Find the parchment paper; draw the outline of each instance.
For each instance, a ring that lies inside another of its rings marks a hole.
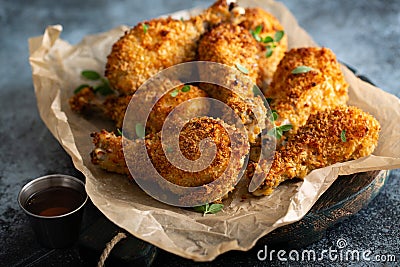
[[[372,170],[400,168],[400,99],[358,79],[347,68],[343,67],[345,77],[350,85],[349,93],[350,99],[349,104],[357,106],[374,115],[381,122],[382,130],[378,146],[371,156],[313,171],[301,182],[281,185],[271,196],[259,198],[249,198],[241,201],[240,195],[234,193],[232,202],[217,214],[204,216],[189,209],[182,209],[166,205],[153,199],[122,175],[110,174],[91,164],[89,154],[93,147],[89,134],[102,128],[113,129],[111,124],[92,117],[83,117],[72,112],[68,104],[68,98],[73,95],[73,90],[85,81],[80,80],[80,72],[85,69],[92,69],[103,73],[106,61],[112,45],[128,28],[124,26],[113,29],[108,32],[86,37],[79,44],[74,46],[60,39],[62,26],[56,25],[47,28],[43,36],[30,39],[29,42],[33,81],[40,115],[48,128],[71,157],[76,168],[86,176],[86,189],[93,203],[113,222],[137,237],[175,254],[198,261],[210,261],[220,254],[230,250],[249,250],[260,238],[278,227],[300,220],[339,175]],[[273,13],[282,23],[289,38],[289,47],[316,46],[313,40],[297,23],[294,17],[282,4],[271,1],[254,1],[239,1],[241,6],[259,6]],[[200,11],[194,10],[177,12],[174,16],[178,18],[185,17]]]

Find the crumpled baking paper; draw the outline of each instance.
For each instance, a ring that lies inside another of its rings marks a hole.
[[[222,211],[216,214],[204,216],[191,210],[170,206],[157,201],[145,193],[135,184],[129,181],[125,176],[108,173],[91,164],[89,154],[93,147],[89,134],[104,128],[112,130],[112,124],[95,117],[88,118],[71,112],[68,103],[68,98],[73,95],[74,88],[83,83],[80,77],[80,72],[85,69],[93,69],[103,74],[106,60],[112,45],[129,27],[121,26],[107,32],[85,37],[78,45],[72,45],[61,39],[62,26],[56,25],[47,27],[43,35],[29,40],[30,61],[34,86],[40,115],[47,127],[71,157],[76,168],[85,175],[87,192],[94,204],[113,222],[135,236],[172,253],[198,261],[209,261],[228,250],[249,250],[263,236],[281,226],[300,220],[334,181],[340,175],[373,170],[400,168],[400,99],[358,79],[350,70],[343,66],[344,77],[350,85],[349,94],[349,105],[357,106],[375,116],[381,124],[382,128],[378,147],[371,156],[348,162],[337,164],[313,171],[302,182],[282,184],[272,195],[266,197],[241,199],[240,192],[235,193]],[[253,1],[239,1],[241,6],[259,6],[274,14],[283,25],[288,36],[289,48],[316,45],[312,39],[297,23],[293,16],[283,4],[272,1]],[[200,11],[196,9],[174,13],[175,18],[187,17]]]

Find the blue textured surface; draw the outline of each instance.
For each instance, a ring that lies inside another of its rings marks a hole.
[[[79,266],[81,262],[75,249],[50,251],[41,248],[36,242],[25,216],[19,208],[16,200],[19,189],[29,180],[42,175],[54,173],[63,173],[82,177],[74,168],[69,157],[53,137],[39,118],[32,84],[30,67],[28,63],[28,38],[42,34],[46,26],[52,24],[62,24],[64,28],[62,38],[72,43],[78,43],[85,35],[102,32],[121,24],[133,25],[140,21],[171,12],[196,6],[206,6],[213,1],[187,1],[183,0],[163,1],[107,1],[103,0],[69,1],[62,0],[58,1],[44,0],[28,1],[16,0],[12,1],[0,0],[0,140],[0,239],[2,243],[0,250],[0,265],[5,266],[23,265],[36,266],[50,265]],[[313,37],[319,44],[333,49],[340,60],[349,64],[368,77],[380,87],[390,93],[400,96],[400,2],[395,0],[377,1],[325,1],[313,0],[291,1],[284,2],[294,14],[300,23]],[[327,232],[326,237],[305,249],[313,249],[317,251],[334,247],[339,238],[346,239],[349,249],[365,250],[370,249],[374,254],[392,254],[396,256],[398,265],[400,261],[400,232],[399,228],[400,210],[400,170],[395,170],[391,175],[381,193],[371,202],[369,206]],[[218,258],[211,264],[201,264],[201,266],[261,266],[282,264],[277,260],[260,262],[257,258],[257,249],[247,252],[230,252]],[[156,262],[156,266],[189,266],[198,264],[161,251]],[[325,260],[319,261],[311,261],[309,264],[341,266],[344,262]],[[350,262],[355,265],[371,264],[371,262]],[[301,266],[301,262],[289,261],[290,265]]]

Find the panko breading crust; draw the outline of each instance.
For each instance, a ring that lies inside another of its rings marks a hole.
[[[234,182],[237,180],[244,163],[245,158],[248,152],[249,146],[246,135],[237,131],[235,127],[228,125],[220,120],[207,117],[201,117],[192,119],[186,123],[179,135],[179,148],[184,156],[188,159],[193,161],[199,158],[201,154],[199,147],[200,141],[207,138],[216,145],[216,154],[211,164],[203,170],[196,172],[185,171],[173,165],[165,156],[161,141],[161,133],[154,134],[152,133],[145,137],[145,143],[149,157],[154,167],[161,176],[166,180],[174,184],[186,187],[204,186],[200,193],[184,197],[182,201],[193,203],[206,197],[205,191],[210,190],[208,184],[214,181],[218,180],[212,192],[207,196],[214,195],[218,196],[219,192],[227,192],[233,189]],[[132,162],[138,179],[148,179],[148,167],[144,162],[146,161],[136,154],[138,143],[137,141],[127,141],[123,150],[122,137],[103,130],[101,132],[92,134],[94,144],[96,148],[91,153],[93,163],[100,166],[106,170],[123,174],[129,174],[129,170],[125,161]],[[232,142],[236,142],[237,146],[236,149],[232,149]],[[168,183],[161,183],[161,187],[168,188]],[[180,192],[171,187],[172,192],[180,194]],[[226,172],[223,179],[217,180]],[[231,168],[227,169],[229,165]]]
[[[113,45],[112,50],[108,57],[105,74],[114,89],[125,95],[132,94],[147,80],[163,69],[177,64],[194,60],[196,55],[197,43],[200,37],[209,27],[215,23],[219,23],[229,18],[229,7],[225,1],[218,1],[203,13],[189,20],[177,20],[170,18],[159,18],[142,22],[138,24],[126,33]]]
[[[275,47],[273,49],[272,55],[268,57],[266,55],[267,50],[266,46],[272,44],[259,42],[257,43],[258,49],[258,61],[259,73],[257,81],[257,85],[264,91],[265,91],[272,79],[274,73],[279,63],[287,49],[287,36],[285,33],[279,42],[274,42]],[[259,35],[262,39],[268,36],[274,38],[276,32],[285,30],[279,22],[273,15],[260,8],[246,8],[244,15],[239,19],[243,20],[238,24],[249,30],[254,30],[261,25],[262,29]]]
[[[187,85],[189,89],[188,91],[182,92],[183,84],[171,90],[162,96],[156,103],[150,113],[147,121],[146,128],[147,132],[157,133],[161,130],[165,119],[172,110],[180,104],[192,99],[202,97],[207,97],[208,95],[202,90],[195,86]],[[128,96],[124,96],[109,98],[104,104],[106,116],[110,118],[116,122],[116,128],[122,128],[126,110],[133,96],[129,95]],[[182,115],[193,113],[202,112],[204,113],[208,111],[208,106],[205,100],[189,107],[191,109],[181,110]],[[171,93],[175,91],[177,92],[176,96]],[[155,97],[159,97],[156,94]]]
[[[335,56],[331,50],[327,48],[309,47],[292,49],[287,52],[279,64],[273,78],[270,88],[266,91],[265,96],[272,99],[270,106],[272,110],[276,110],[279,115],[279,119],[278,124],[285,120],[289,120],[293,127],[294,132],[307,121],[309,115],[326,108],[341,105],[345,105],[348,99],[347,89],[348,85],[345,80]],[[292,71],[298,66],[306,66],[313,69],[305,73],[293,74]]]
[[[282,147],[277,151],[274,161],[265,181],[254,193],[256,195],[268,195],[283,181],[294,178],[303,178],[313,170],[337,163],[359,158],[366,156],[372,153],[377,145],[380,129],[380,124],[374,117],[356,107],[339,106],[335,108],[318,112],[317,114],[311,115],[306,124],[300,128],[296,135],[290,137],[286,145]],[[342,131],[345,136],[345,140],[341,139]]]
[[[204,34],[199,43],[198,52],[198,59],[202,61],[210,61],[224,64],[231,67],[236,68],[238,64],[246,68],[249,76],[254,83],[256,82],[258,75],[257,52],[257,43],[248,30],[240,26],[227,23],[225,23],[215,27],[215,28]],[[221,77],[223,77],[225,73],[221,73]],[[200,78],[203,73],[200,72]]]

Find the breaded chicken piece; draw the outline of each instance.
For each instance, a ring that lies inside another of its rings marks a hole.
[[[338,106],[338,107],[319,112],[310,116],[306,124],[300,128],[296,135],[289,137],[287,144],[277,151],[270,170],[263,183],[253,194],[258,196],[271,194],[276,187],[283,181],[294,178],[303,178],[313,170],[337,163],[360,158],[371,154],[377,145],[380,131],[380,124],[374,117],[356,107]],[[259,168],[263,169],[263,162],[260,162]]]
[[[210,96],[221,101],[231,108],[240,118],[247,129],[250,142],[254,142],[258,135],[265,126],[265,119],[266,109],[261,99],[253,96],[253,87],[258,77],[257,54],[257,43],[248,31],[241,26],[230,24],[222,24],[214,28],[204,35],[200,41],[198,49],[198,59],[202,61],[210,61],[227,65],[227,67],[222,67],[219,65],[199,65],[199,75],[202,80],[212,80],[215,84],[203,83],[199,86],[206,91]],[[231,118],[222,117],[225,120],[230,120]],[[232,90],[227,89],[220,85],[224,85]],[[229,112],[222,111],[223,115]]]
[[[263,91],[267,88],[279,63],[287,49],[287,37],[286,33],[277,43],[276,41],[265,43],[261,41],[268,36],[274,39],[275,35],[278,31],[284,31],[283,27],[277,19],[270,13],[260,8],[256,7],[257,8],[246,8],[245,13],[241,16],[239,25],[250,31],[256,32],[257,27],[261,27],[261,31],[257,34],[260,39],[257,43],[258,53],[258,61],[257,61],[259,70],[257,84]],[[272,52],[269,56],[268,54],[267,48],[269,46],[268,51],[270,48]]]
[[[179,148],[171,147],[168,138],[164,142],[166,149],[174,158],[177,154],[174,150],[179,149],[184,157],[190,161],[194,161],[200,158],[201,154],[199,145],[202,140],[209,139],[204,143],[202,149],[215,143],[216,149],[216,153],[211,163],[207,167],[200,171],[189,171],[177,167],[168,160],[164,152],[161,141],[161,133],[154,134],[150,134],[145,137],[145,143],[149,157],[154,167],[161,176],[166,180],[176,185],[187,187],[191,187],[204,186],[200,194],[192,195],[183,199],[186,203],[191,202],[195,203],[196,201],[205,197],[207,192],[212,195],[222,192],[225,194],[232,190],[241,172],[245,158],[248,152],[249,147],[246,135],[240,132],[234,127],[227,124],[220,120],[207,117],[202,117],[198,118],[194,118],[185,124],[179,136]],[[124,145],[125,155],[122,146],[122,138],[104,130],[99,133],[92,134],[93,140],[95,147],[91,154],[93,163],[108,171],[129,175],[129,170],[125,161],[133,163],[130,166],[135,169],[133,175],[137,175],[136,179],[152,180],[148,167],[144,162],[146,161],[142,156],[137,153],[139,145],[138,140],[134,141],[125,140]],[[221,178],[217,183],[216,191],[211,193],[206,185]],[[160,186],[167,188],[168,184],[163,182]],[[181,193],[175,189],[171,188],[172,192]]]
[[[210,30],[210,31],[204,34],[199,43],[198,50],[198,60],[205,61],[210,61],[223,64],[243,72],[242,67],[244,68],[244,74],[248,75],[253,83],[255,83],[258,77],[257,50],[257,42],[252,36],[249,31],[238,25],[234,25],[229,23],[223,23]],[[221,73],[221,69],[218,69],[218,75],[222,80],[217,83],[222,84],[231,85],[239,90],[238,92],[246,96],[252,96],[252,85],[246,85],[239,86],[234,82],[237,80],[231,77],[236,72]],[[199,69],[200,78],[202,78],[206,75],[210,75],[208,70]],[[224,82],[227,78],[229,82]]]
[[[276,110],[279,115],[277,123],[278,125],[284,121],[288,121],[293,125],[293,133],[306,122],[309,116],[323,109],[340,105],[345,105],[348,98],[347,90],[348,86],[339,65],[333,52],[329,48],[308,47],[292,49],[287,52],[278,66],[269,89],[265,92],[265,97],[272,99],[270,106],[272,110]],[[304,73],[295,74],[291,72],[299,66],[305,66],[312,69]]]
[[[92,133],[91,135],[93,143],[95,147],[91,153],[91,160],[93,164],[98,165],[103,169],[108,170],[106,171],[122,174],[129,175],[129,170],[126,164],[123,151],[122,144],[122,136],[116,136],[113,132],[109,132],[103,129],[99,132]]]
[[[147,21],[141,22],[134,27],[123,36],[113,45],[112,50],[108,57],[105,74],[109,81],[112,88],[124,95],[132,94],[147,80],[163,69],[181,63],[191,61],[195,59],[197,44],[200,37],[209,27],[224,20],[228,20],[230,16],[229,7],[226,1],[218,1],[203,13],[186,21],[172,19],[171,17],[154,19]]]
[[[172,110],[182,103],[195,98],[205,97],[209,96],[204,91],[193,85],[180,85],[165,94],[157,101],[149,115],[147,122],[146,129],[147,132],[156,133],[160,131],[165,120]],[[123,121],[124,119],[126,110],[133,96],[130,95],[110,98],[104,103],[104,110],[105,114],[116,122],[116,128],[122,128]],[[209,106],[206,100],[195,102],[188,109],[180,109],[181,115],[186,117],[190,115],[190,114],[207,113]],[[151,94],[147,91],[143,91],[136,97],[150,97],[159,98],[160,96],[156,94]],[[144,116],[146,114],[139,114]]]

